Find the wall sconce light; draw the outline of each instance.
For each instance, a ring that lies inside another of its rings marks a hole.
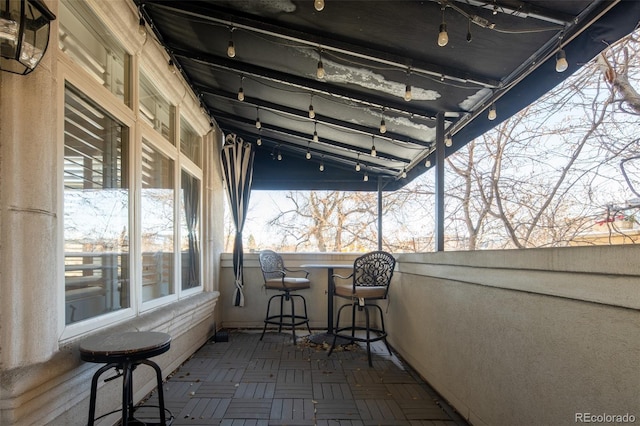
[[[42,0],[5,0],[0,3],[0,70],[23,75],[28,74],[35,69],[44,55],[48,46],[50,31],[50,22],[56,19],[55,15],[49,10]]]

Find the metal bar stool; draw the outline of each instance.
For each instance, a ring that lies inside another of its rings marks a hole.
[[[91,386],[90,403],[88,425],[92,426],[96,420],[118,411],[114,410],[97,418],[95,416],[97,386],[99,378],[105,371],[115,368],[118,374],[104,380],[109,381],[121,376],[123,377],[122,390],[122,425],[126,426],[131,422],[141,424],[134,416],[136,409],[133,404],[133,372],[139,364],[146,364],[155,370],[157,383],[159,406],[159,415],[160,425],[167,425],[167,412],[170,423],[173,418],[172,414],[164,405],[161,369],[156,363],[147,359],[169,351],[171,336],[165,333],[155,332],[125,332],[106,336],[100,335],[90,337],[81,343],[80,347],[81,359],[88,362],[99,363],[107,363],[93,374]]]

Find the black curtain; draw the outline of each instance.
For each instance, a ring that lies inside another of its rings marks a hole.
[[[199,259],[200,259],[198,234],[199,204],[199,183],[197,179],[186,172],[182,170],[182,183],[186,224],[188,233],[188,262],[186,275],[183,279],[183,289],[197,287],[200,283]]]
[[[235,288],[233,299],[234,306],[244,306],[243,279],[243,255],[242,232],[248,208],[251,189],[254,155],[253,146],[234,134],[226,135],[221,155],[222,165],[225,177],[228,196],[236,229],[233,256],[233,261],[235,277]]]

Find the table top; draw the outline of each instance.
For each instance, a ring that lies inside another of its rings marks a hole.
[[[136,332],[128,332],[116,333],[108,335],[98,335],[87,338],[80,345],[81,360],[92,362],[116,362],[128,360],[133,361],[147,358],[161,354],[169,350],[171,339],[169,334],[159,332],[141,331]]]
[[[343,269],[353,269],[353,263],[349,264],[343,264],[345,263],[337,264],[328,263],[324,264],[325,263],[321,264],[304,264],[300,265],[301,267],[306,268],[322,268]]]

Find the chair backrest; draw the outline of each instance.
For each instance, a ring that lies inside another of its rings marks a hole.
[[[271,250],[264,250],[259,253],[259,260],[261,268],[265,281],[275,278],[282,278],[284,275],[284,264],[283,260],[281,256],[275,252]]]
[[[353,277],[354,291],[356,286],[386,286],[388,292],[388,286],[390,285],[396,262],[395,258],[389,252],[379,251],[373,251],[357,258],[354,262],[354,270]],[[386,292],[384,297],[386,298]]]

